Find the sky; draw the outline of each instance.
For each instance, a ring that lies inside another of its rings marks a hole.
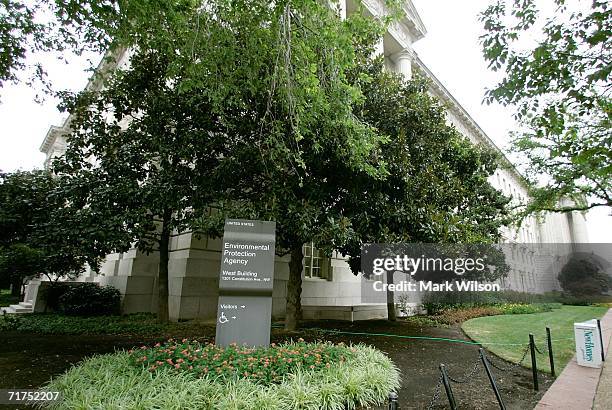
[[[478,13],[484,9],[490,0],[468,0],[460,1],[438,0],[413,0],[414,4],[428,31],[425,37],[414,44],[414,48],[422,60],[470,114],[495,143],[502,149],[508,148],[508,134],[516,125],[512,117],[512,108],[495,105],[482,105],[485,88],[494,86],[500,75],[489,70],[482,56],[478,38],[481,33],[481,26],[477,19]],[[25,85],[5,85],[0,91],[0,171],[28,170],[41,167],[45,156],[38,150],[50,125],[61,125],[65,116],[56,109],[57,101],[48,98],[42,105],[34,102],[35,93]],[[50,78],[58,89],[80,90],[86,85],[89,74],[83,70],[87,66],[86,59],[71,59],[69,65],[45,57]],[[592,242],[612,242],[612,217],[609,210],[601,208],[591,211],[588,216],[589,238]]]

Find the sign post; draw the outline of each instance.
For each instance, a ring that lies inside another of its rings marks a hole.
[[[275,245],[275,222],[227,219],[225,225],[221,256],[216,332],[216,345],[226,346],[232,343],[249,346],[268,346],[270,341]]]

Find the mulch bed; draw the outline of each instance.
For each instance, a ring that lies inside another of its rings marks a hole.
[[[440,374],[438,368],[441,363],[445,364],[451,376],[459,380],[472,368],[479,359],[477,346],[457,343],[378,336],[335,334],[316,331],[311,328],[335,329],[351,332],[385,333],[401,335],[426,336],[468,340],[458,326],[447,328],[420,328],[403,322],[367,321],[353,323],[329,321],[304,322],[304,329],[297,332],[286,332],[281,329],[273,329],[271,341],[278,342],[301,337],[308,341],[323,339],[335,342],[370,344],[387,353],[401,370],[403,379],[402,388],[398,393],[401,409],[423,409],[428,407]],[[126,349],[167,339],[169,335],[157,337],[145,337],[134,335],[46,335],[17,332],[0,332],[0,388],[36,388],[44,384],[52,377],[60,374],[84,358],[96,354],[110,353],[118,349]],[[493,369],[507,409],[518,409],[533,408],[552,382],[550,377],[540,373],[540,392],[533,392],[532,387],[531,370],[519,367],[511,371],[503,372]],[[462,409],[499,409],[483,367],[481,366],[466,384],[452,384],[458,407]],[[211,340],[214,335],[214,328],[199,327],[198,338]],[[443,387],[437,403],[433,408],[449,408]],[[497,358],[496,363],[509,368],[509,364]]]

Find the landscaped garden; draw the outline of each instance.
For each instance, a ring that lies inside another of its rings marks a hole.
[[[184,409],[188,408],[223,409],[341,409],[384,404],[389,392],[399,388],[399,373],[392,361],[384,354],[374,348],[362,345],[348,346],[342,344],[293,342],[264,348],[250,349],[233,346],[222,348],[209,344],[183,340],[122,352],[90,358],[51,382],[47,387],[50,391],[60,391],[63,398],[56,408],[101,408],[106,407]]]
[[[195,322],[176,323],[166,325],[154,324],[154,315],[137,315],[88,318],[51,314],[19,315],[19,331],[4,327],[0,334],[0,388],[39,388],[54,380],[48,388],[61,388],[70,403],[93,403],[97,400],[127,400],[123,403],[136,403],[138,389],[153,394],[145,385],[149,383],[164,408],[172,405],[164,385],[172,386],[178,403],[185,403],[182,394],[203,401],[205,394],[219,395],[218,384],[227,381],[224,392],[237,400],[246,397],[256,400],[273,399],[279,391],[300,386],[304,401],[317,388],[308,387],[314,376],[326,378],[335,375],[333,365],[344,368],[362,356],[380,363],[379,374],[390,374],[380,370],[390,363],[400,371],[403,382],[397,391],[403,407],[425,408],[430,403],[439,379],[439,364],[444,363],[453,377],[461,378],[478,360],[478,346],[465,337],[457,325],[437,325],[424,316],[414,320],[391,322],[385,320],[356,322],[330,321],[305,322],[301,331],[288,332],[277,326],[273,326],[271,338],[276,348],[304,344],[306,350],[336,346],[334,352],[321,353],[322,359],[318,365],[315,357],[300,358],[300,370],[294,374],[297,367],[285,369],[292,374],[281,380],[259,382],[252,372],[227,361],[222,376],[216,378],[218,366],[237,350],[219,351],[209,345],[214,339],[214,326]],[[530,388],[530,371],[519,367],[510,374],[500,375],[499,384],[508,404],[521,408],[533,406],[541,395]],[[495,398],[487,383],[486,375],[480,368],[471,383],[455,388],[459,406],[471,408],[489,408],[495,404]],[[365,373],[353,373],[350,379],[336,377],[331,385],[322,383],[330,392],[353,391],[354,402],[376,393],[360,384],[367,379],[380,376],[369,371],[378,368],[368,363]],[[271,350],[262,349],[245,355],[251,357],[271,360]],[[205,361],[198,363],[204,351],[219,356],[209,367]],[[264,386],[265,393],[256,397],[248,392],[254,386]],[[365,385],[369,388],[384,390],[390,387],[388,379],[385,384]],[[444,392],[434,408],[442,408],[445,403]],[[179,340],[188,337],[188,341],[167,343],[169,336]],[[204,378],[200,377],[206,366],[213,375]],[[271,376],[274,367],[267,373],[260,368],[255,373]],[[284,354],[280,355],[294,362],[295,353]],[[541,381],[543,391],[551,380],[544,377]],[[142,395],[142,403],[150,404],[152,399]],[[328,370],[324,357],[331,360]],[[340,358],[344,351],[347,355],[344,361]],[[317,408],[313,405],[301,408]]]
[[[453,379],[470,381],[454,387],[456,399],[461,407],[488,408],[495,404],[495,399],[483,370],[478,351],[481,343],[492,353],[512,363],[503,364],[500,358],[490,357],[499,366],[494,371],[506,404],[520,408],[533,407],[552,381],[546,374],[549,370],[544,337],[546,325],[551,328],[558,372],[573,355],[573,323],[602,316],[607,306],[570,306],[538,300],[523,300],[525,296],[514,292],[429,296],[424,303],[431,314],[412,316],[393,322],[384,320],[355,322],[327,321],[305,322],[301,330],[286,332],[281,324],[273,325],[271,348],[250,349],[233,346],[222,348],[214,345],[215,324],[196,321],[163,324],[152,314],[115,315],[118,299],[112,292],[84,284],[75,290],[57,288],[50,294],[54,313],[0,316],[0,343],[4,348],[0,355],[0,388],[44,388],[62,392],[62,402],[49,404],[55,408],[106,407],[148,408],[274,408],[359,408],[384,405],[390,391],[398,391],[403,406],[428,407],[439,388],[439,365],[444,364]],[[533,333],[541,352],[538,356],[541,392],[533,392],[529,360],[522,360],[523,367],[510,365],[524,358],[529,333]],[[444,406],[443,393],[433,406]],[[91,316],[99,311],[107,314]]]
[[[547,312],[525,315],[505,315],[482,317],[471,319],[462,324],[462,328],[468,336],[474,340],[483,344],[488,350],[501,357],[512,362],[519,362],[522,358],[528,341],[528,335],[533,333],[536,344],[539,348],[537,353],[537,366],[540,371],[551,372],[546,347],[546,327],[550,327],[555,363],[555,369],[558,375],[575,353],[574,330],[574,323],[602,317],[607,311],[609,307],[599,306],[569,306],[565,305]],[[532,363],[528,360],[524,360],[523,365],[530,368]]]

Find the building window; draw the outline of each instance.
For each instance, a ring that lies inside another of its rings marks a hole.
[[[330,269],[331,262],[329,258],[325,257],[321,251],[316,248],[312,242],[304,245],[303,250],[304,257],[303,261],[304,273],[305,277],[310,278],[317,278],[330,280]]]

